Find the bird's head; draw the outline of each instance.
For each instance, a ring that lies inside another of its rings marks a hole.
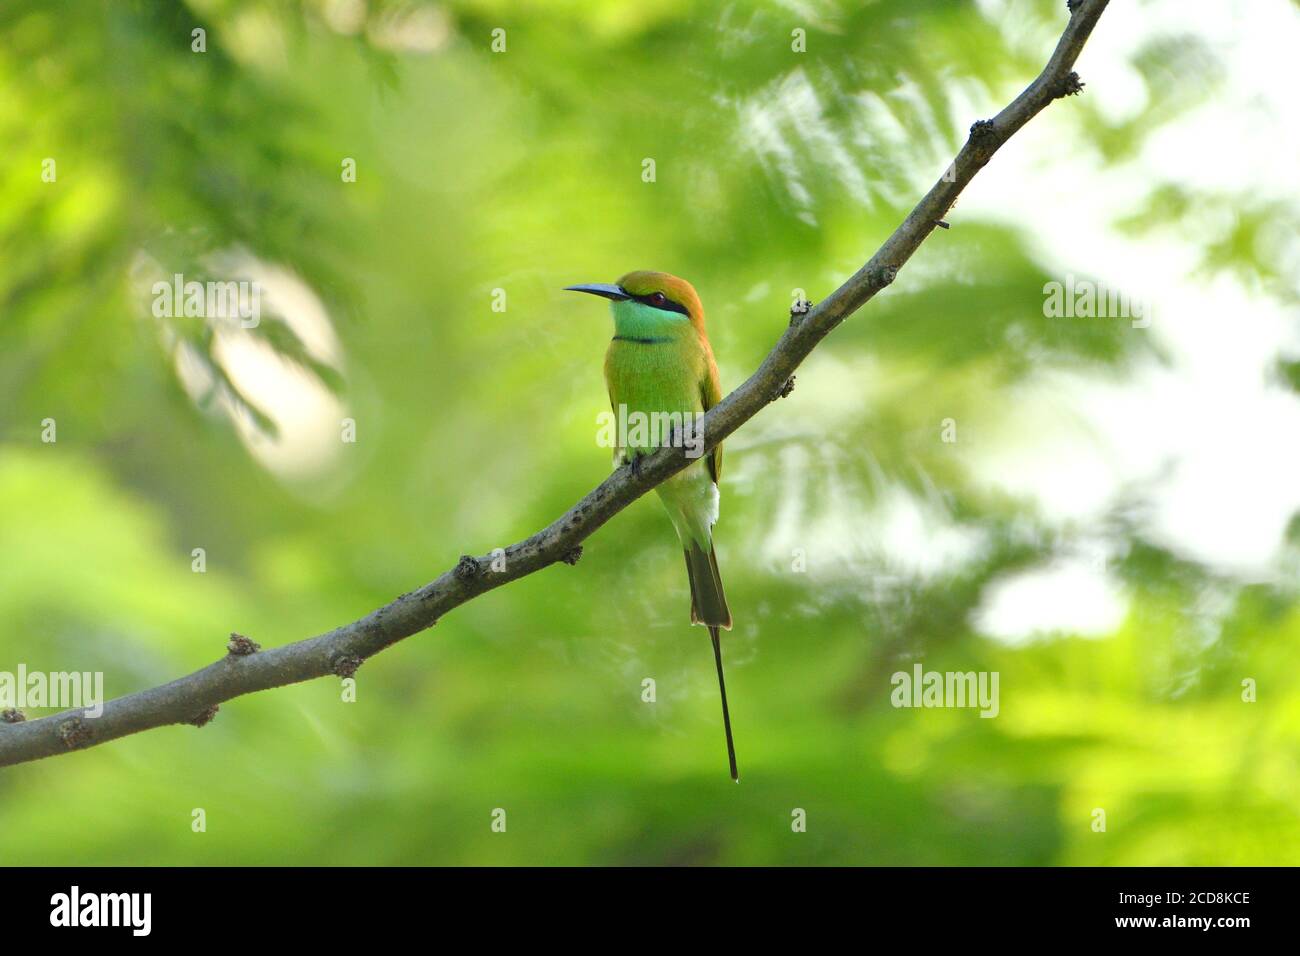
[[[614,284],[587,284],[571,286],[565,289],[597,295],[611,300],[616,324],[625,322],[637,326],[669,325],[680,322],[690,322],[701,334],[705,331],[703,309],[696,291],[689,282],[667,273],[648,271],[634,271],[622,277]]]

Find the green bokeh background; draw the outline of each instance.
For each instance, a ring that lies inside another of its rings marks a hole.
[[[558,289],[650,267],[690,277],[703,297],[726,391],[740,384],[780,335],[795,288],[819,299],[862,262],[949,161],[970,121],[1008,101],[1039,69],[1064,21],[1064,2],[1018,3],[1014,18],[955,0],[812,3],[808,17],[776,4],[630,0],[401,2],[6,0],[0,24],[0,670],[102,670],[111,697],[171,679],[220,657],[231,630],[275,646],[349,622],[473,554],[521,539],[560,514],[609,471],[596,441],[606,310]],[[363,666],[355,704],[324,680],[231,701],[207,728],[166,727],[78,754],[0,771],[0,864],[1299,864],[1296,535],[1279,526],[1279,575],[1248,582],[1160,546],[1127,508],[1102,528],[1128,611],[1109,635],[1054,633],[1012,644],[980,632],[977,611],[994,583],[1067,552],[1078,531],[1034,504],[974,481],[962,445],[938,440],[944,417],[991,435],[1024,382],[1053,369],[1120,380],[1161,351],[1123,322],[1059,322],[1041,316],[1045,267],[1026,227],[968,216],[927,243],[891,290],[832,336],[802,370],[795,391],[729,443],[718,551],[737,625],[725,645],[743,784],[728,780],[708,639],[687,624],[688,591],[671,528],[652,495],[590,538],[580,564],[550,568],[475,601]],[[154,319],[141,275],[232,278],[212,257],[234,250],[248,275],[273,266],[312,291],[338,341],[330,355],[313,348],[304,324],[272,314],[240,339],[273,358],[258,380],[203,319]],[[1153,34],[1138,71],[1150,82],[1142,114],[1114,123],[1086,96],[1053,108],[1104,172],[1214,90],[1209,52]],[[1272,246],[1255,240],[1290,213],[1262,196],[1249,208],[1208,190],[1153,182],[1123,232],[1173,228],[1227,202],[1239,211],[1226,232],[1203,234],[1204,269],[1244,276],[1265,295],[1293,296]],[[874,508],[898,494],[926,502],[981,547],[930,575],[908,572],[878,540],[844,540]],[[891,708],[889,675],[920,660],[927,669],[1000,672],[1001,714]],[[312,396],[330,442],[319,466],[267,465],[266,450],[303,424],[282,418],[276,374]],[[1212,588],[1224,604],[1208,638],[1199,598]],[[357,442],[337,441],[339,413],[356,420]],[[790,51],[792,28],[807,29],[807,53]],[[1259,682],[1259,702],[1242,703],[1242,679]],[[807,811],[807,833],[791,832],[792,809]],[[507,832],[491,832],[492,809],[507,810]],[[207,52],[191,51],[193,28],[207,29]],[[57,159],[57,182],[41,181],[44,158]],[[356,159],[357,182],[342,182],[343,158]],[[493,29],[506,29],[506,52],[491,52]]]

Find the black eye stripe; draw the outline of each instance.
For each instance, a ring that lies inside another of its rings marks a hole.
[[[675,312],[685,316],[689,317],[689,312],[686,307],[667,298],[661,303],[652,300],[655,293],[644,295],[636,295],[628,293],[632,299],[659,310]]]

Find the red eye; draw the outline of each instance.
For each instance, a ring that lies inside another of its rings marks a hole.
[[[652,302],[656,305],[662,305],[666,303],[666,296],[660,292],[655,292],[651,298]]]

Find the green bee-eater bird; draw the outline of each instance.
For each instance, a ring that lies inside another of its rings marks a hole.
[[[659,444],[652,428],[635,428],[635,421],[665,421],[664,412],[686,422],[688,428],[721,398],[719,374],[705,328],[703,307],[691,283],[667,273],[639,271],[625,275],[615,284],[589,284],[566,287],[610,299],[615,331],[607,352],[604,369],[611,406],[618,422],[633,421],[633,427],[619,428],[615,463],[632,463]],[[712,528],[718,517],[722,448],[720,444],[707,454],[655,488],[675,527],[684,550],[691,595],[691,622],[709,627],[720,690],[731,777],[739,781],[723,674],[719,630],[732,627],[712,541]]]

